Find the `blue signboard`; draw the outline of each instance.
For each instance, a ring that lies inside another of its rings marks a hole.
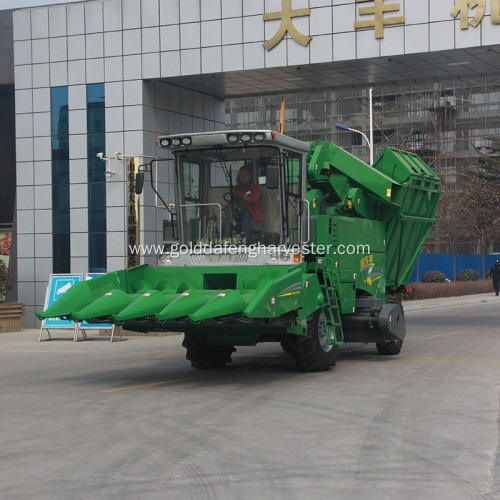
[[[110,324],[92,324],[88,323],[85,321],[83,321],[80,326],[81,329],[112,329],[114,325]],[[101,276],[106,273],[88,273],[85,277],[85,281]]]
[[[44,311],[53,304],[76,283],[82,281],[84,275],[80,274],[52,274],[50,277],[46,297]],[[75,321],[65,320],[55,317],[57,318],[48,318],[43,320],[42,328],[75,328]]]

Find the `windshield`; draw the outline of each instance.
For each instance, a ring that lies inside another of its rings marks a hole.
[[[177,165],[179,226],[182,240],[185,244],[205,244],[226,242],[244,244],[278,245],[284,242],[296,243],[298,235],[298,211],[300,194],[301,170],[300,166],[301,154],[296,154],[283,156],[278,148],[266,146],[227,148],[213,147],[209,149],[176,152]],[[273,165],[277,174],[274,182],[270,182],[270,169]]]

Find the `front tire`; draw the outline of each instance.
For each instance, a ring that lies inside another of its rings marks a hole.
[[[400,353],[402,347],[403,341],[401,340],[391,340],[381,343],[376,343],[377,352],[381,355],[396,355]]]
[[[198,333],[190,333],[186,332],[184,338],[182,345],[186,348],[186,358],[190,361],[193,368],[202,369],[219,369],[224,368],[227,363],[231,363],[231,354],[237,350],[232,346],[212,346],[208,344],[206,334]]]
[[[328,337],[322,313],[319,311],[312,315],[308,320],[307,327],[308,332],[306,336],[297,336],[286,343],[289,351],[293,356],[297,366],[301,371],[310,372],[317,372],[330,370],[331,366],[336,364],[338,347],[335,345],[328,344]]]

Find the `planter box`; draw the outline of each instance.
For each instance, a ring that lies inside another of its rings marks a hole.
[[[21,317],[26,314],[26,304],[22,303],[0,303],[0,332],[12,332],[21,331]]]

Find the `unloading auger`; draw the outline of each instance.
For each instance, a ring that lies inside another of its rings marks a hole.
[[[143,265],[127,270],[114,271],[88,281],[77,283],[46,311],[36,313],[40,319],[54,317],[97,323],[113,323],[131,331],[183,331],[187,357],[195,368],[220,368],[230,361],[235,346],[251,346],[261,342],[280,342],[303,371],[323,371],[335,364],[338,345],[352,342],[375,343],[379,354],[399,354],[406,333],[401,298],[422,245],[435,220],[435,210],[441,190],[438,177],[414,154],[387,147],[371,167],[326,140],[307,143],[267,130],[240,130],[164,136],[157,139],[158,146],[172,151],[175,159],[175,205],[170,222],[173,230],[155,267]]]

